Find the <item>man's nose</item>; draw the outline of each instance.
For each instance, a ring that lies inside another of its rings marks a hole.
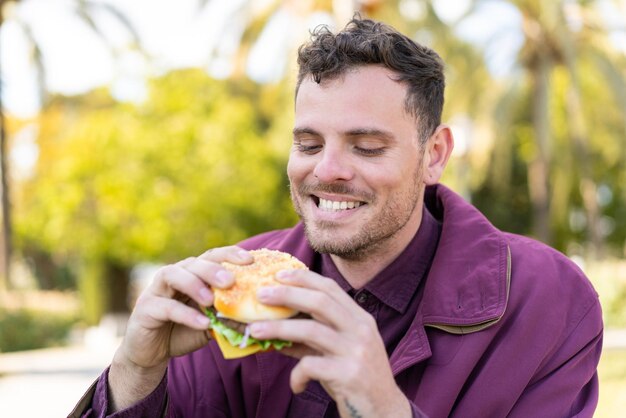
[[[327,147],[325,147],[320,155],[320,159],[317,163],[314,169],[314,175],[320,182],[327,183],[331,183],[337,181],[350,181],[354,176],[354,172],[352,164],[349,160],[349,156],[345,155],[344,151]]]

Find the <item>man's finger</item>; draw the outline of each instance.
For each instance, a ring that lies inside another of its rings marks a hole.
[[[209,306],[213,300],[213,294],[204,281],[196,275],[185,268],[175,265],[169,265],[162,268],[158,271],[151,289],[154,296],[162,297],[173,298],[178,292],[189,297],[202,306]]]
[[[226,288],[231,287],[234,283],[234,274],[226,269],[220,264],[200,258],[196,258],[190,263],[186,264],[183,268],[196,276],[210,286],[220,288]]]
[[[270,286],[259,289],[257,296],[260,302],[270,305],[281,306],[286,306],[301,312],[309,313],[313,318],[338,330],[350,329],[354,320],[358,319],[360,315],[367,314],[364,312],[352,312],[350,308],[345,305],[355,304],[355,302],[349,298],[342,304],[332,295],[316,289],[292,286],[280,285],[276,286]]]
[[[296,394],[303,392],[306,388],[309,381],[314,380],[322,382],[327,382],[336,379],[339,372],[340,374],[340,367],[337,367],[331,359],[325,357],[313,356],[304,356],[298,363],[291,372],[290,379],[290,386],[293,392]]]
[[[285,347],[280,350],[281,353],[294,358],[299,359],[304,358],[302,357],[308,356],[321,355],[321,353],[303,344],[299,343],[295,343],[289,347]]]
[[[145,325],[149,328],[157,328],[163,325],[163,323],[170,322],[178,323],[197,330],[206,330],[210,322],[206,316],[197,310],[179,301],[169,298],[153,296],[149,296],[151,300],[138,306],[137,315],[145,321]]]
[[[285,270],[278,273],[276,277],[277,281],[287,285],[315,290],[319,291],[332,297],[337,303],[349,310],[354,314],[363,311],[344,290],[340,288],[336,281],[309,270],[295,270]]]
[[[345,339],[341,338],[338,332],[327,326],[313,320],[307,319],[287,319],[283,320],[262,321],[251,324],[250,328],[252,337],[259,339],[279,339],[303,344],[320,353],[337,354],[344,353],[349,349],[345,345]]]
[[[228,246],[211,249],[205,252],[199,256],[199,258],[218,263],[226,261],[235,264],[241,264],[243,265],[252,263],[254,260],[253,256],[248,251],[236,246]]]

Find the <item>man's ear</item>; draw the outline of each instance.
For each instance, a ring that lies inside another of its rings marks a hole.
[[[424,162],[424,183],[427,185],[433,185],[438,183],[442,175],[454,147],[454,139],[450,127],[443,124],[438,126],[434,133],[427,141],[425,145]]]

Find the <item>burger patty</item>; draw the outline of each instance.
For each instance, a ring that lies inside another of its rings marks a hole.
[[[244,323],[228,318],[220,317],[219,314],[213,306],[208,309],[215,314],[218,321],[228,327],[244,335],[246,328],[248,324]]]
[[[215,308],[212,306],[208,308],[208,309],[215,314],[218,321],[228,327],[242,334],[245,334],[245,330],[248,324],[242,322],[227,318],[222,317],[218,316],[220,315]],[[292,319],[310,319],[311,316],[300,312],[297,316],[292,317]]]

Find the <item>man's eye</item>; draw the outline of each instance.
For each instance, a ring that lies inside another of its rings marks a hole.
[[[300,152],[302,152],[308,154],[313,154],[317,152],[321,149],[321,145],[312,145],[296,144],[296,149]]]
[[[355,147],[358,153],[368,156],[376,156],[381,155],[385,152],[385,148],[384,147],[378,148],[367,148]]]

